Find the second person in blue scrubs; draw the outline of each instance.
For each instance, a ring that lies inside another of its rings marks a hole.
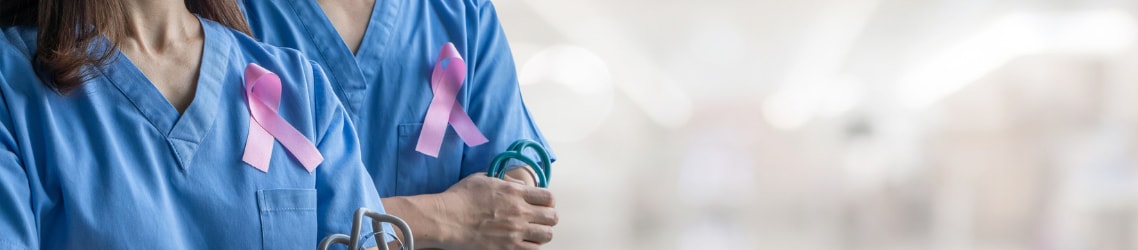
[[[535,249],[550,241],[557,217],[552,194],[546,190],[532,187],[533,180],[523,167],[510,172],[512,182],[488,178],[483,174],[492,158],[516,139],[531,139],[545,143],[522,101],[513,59],[493,5],[489,0],[242,0],[245,13],[255,36],[270,44],[298,49],[326,68],[337,94],[358,128],[365,162],[382,196],[387,211],[408,221],[414,231],[417,246],[451,249]],[[437,158],[417,152],[416,146],[426,111],[433,96],[430,83],[431,71],[442,45],[453,42],[468,65],[466,81],[459,93],[458,101],[490,143],[468,148],[452,129],[448,130]]]

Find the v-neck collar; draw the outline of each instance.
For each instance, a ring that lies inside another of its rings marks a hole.
[[[198,145],[212,126],[219,105],[220,91],[229,61],[231,43],[230,39],[226,39],[224,28],[218,24],[199,17],[204,36],[201,64],[194,98],[183,114],[179,113],[144,74],[122,53],[118,51],[112,63],[103,69],[104,75],[124,96],[130,100],[139,111],[158,131],[164,135],[177,156],[180,165],[185,171],[190,164]]]
[[[352,53],[350,49],[344,42],[326,14],[315,0],[289,0],[290,6],[306,30],[309,37],[323,62],[324,69],[340,89],[347,102],[343,103],[352,114],[358,114],[368,87],[360,67],[379,67],[379,65],[363,65],[360,61],[371,61],[386,54],[391,46],[386,46],[393,36],[396,18],[402,4],[403,0],[376,0],[366,29],[356,53]]]

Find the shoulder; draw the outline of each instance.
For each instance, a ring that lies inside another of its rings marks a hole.
[[[468,7],[476,10],[480,9],[484,7],[492,7],[493,5],[492,1],[490,0],[463,0]]]
[[[0,28],[0,47],[2,47],[4,55],[7,56],[11,53],[20,54],[27,58],[31,58],[34,53],[37,35],[37,31],[35,27],[29,26],[5,26]]]
[[[419,2],[421,7],[422,6],[437,14],[448,15],[465,15],[468,13],[477,13],[488,7],[492,9],[493,3],[489,0],[407,0],[414,2]]]
[[[280,76],[283,80],[290,79],[294,82],[304,79],[311,82],[312,66],[310,60],[299,51],[294,49],[281,47],[263,43],[244,33],[229,28],[215,22],[203,19],[203,27],[215,30],[213,34],[222,34],[220,43],[227,43],[230,48],[230,59],[242,62],[242,66],[251,63],[256,64],[269,70]]]
[[[247,20],[255,30],[259,26],[273,24],[284,21],[292,22],[295,16],[294,9],[297,4],[294,0],[238,0],[238,5]]]
[[[293,49],[274,46],[260,42],[246,34],[226,27],[211,21],[203,21],[203,26],[207,26],[207,40],[212,40],[218,47],[225,46],[228,50],[227,57],[219,60],[226,60],[228,70],[227,74],[235,77],[242,78],[251,65],[256,65],[274,74],[280,79],[281,89],[281,100],[290,100],[281,102],[280,113],[299,128],[306,127],[311,128],[312,122],[320,122],[319,114],[313,110],[320,108],[319,102],[329,90],[330,86],[323,76],[323,71],[300,52]],[[312,130],[300,129],[306,134],[311,135]],[[209,38],[212,33],[218,37]],[[297,124],[309,124],[309,126],[303,126]]]
[[[23,89],[27,90],[36,89],[43,92],[43,87],[33,67],[32,59],[35,51],[36,37],[36,28],[28,26],[8,26],[0,28],[0,77],[5,83],[3,87],[3,92],[8,93],[12,92],[12,89]]]
[[[231,29],[213,21],[203,19],[203,27],[210,29],[221,32],[211,32],[217,34],[222,34],[221,42],[226,43],[242,56],[252,61],[269,63],[274,62],[301,64],[307,64],[307,59],[303,54],[296,50],[272,45],[261,42],[245,33]]]
[[[461,52],[466,50],[459,40],[465,40],[476,39],[488,28],[487,24],[492,24],[497,22],[495,11],[493,4],[490,0],[404,0],[414,2],[402,11],[415,13],[406,16],[417,20],[413,22],[404,22],[399,26],[408,35],[423,34],[417,31],[423,26],[438,28],[432,31],[426,31],[435,39],[444,39],[444,41],[430,41],[430,43],[440,45],[445,42],[455,42]]]
[[[254,7],[266,7],[272,9],[276,9],[288,4],[288,1],[292,0],[238,0],[238,5],[243,8]],[[244,11],[249,11],[248,9]]]

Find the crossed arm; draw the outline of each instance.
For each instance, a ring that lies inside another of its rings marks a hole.
[[[557,224],[558,218],[552,193],[545,189],[535,187],[533,178],[528,167],[520,167],[507,172],[507,178],[503,180],[488,177],[483,173],[475,173],[463,179],[442,193],[411,196],[390,197],[382,199],[386,211],[405,220],[414,231],[416,246],[420,248],[459,249],[536,249],[553,239],[552,227]]]

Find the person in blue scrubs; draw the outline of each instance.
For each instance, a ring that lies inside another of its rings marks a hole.
[[[509,172],[511,182],[484,177],[491,159],[518,139],[533,139],[548,147],[523,102],[511,53],[493,5],[489,0],[240,0],[254,34],[265,43],[298,49],[326,68],[334,89],[358,128],[364,159],[390,213],[406,220],[415,232],[416,246],[463,249],[533,249],[552,240],[552,227],[558,222],[552,194],[546,190],[525,186],[534,182],[524,167]],[[459,93],[458,101],[490,143],[468,148],[452,129],[448,130],[437,158],[415,151],[424,118],[433,95],[430,83],[431,72],[442,47],[447,42],[453,43],[468,65],[466,81]]]
[[[103,18],[121,16],[132,22],[121,27],[131,31],[114,35],[112,29],[95,25],[115,24],[114,20],[83,19],[81,12],[83,1],[44,0],[61,7],[51,14],[9,19],[12,5],[0,9],[5,23],[0,32],[0,250],[59,249],[314,249],[321,238],[332,233],[350,233],[353,212],[360,207],[383,211],[372,181],[367,177],[354,129],[322,69],[297,51],[265,45],[234,29],[244,25],[235,2],[228,5],[236,18],[223,25],[205,18],[208,9],[226,4],[203,7],[199,1],[167,0],[120,0],[126,13],[101,13]],[[278,75],[283,83],[279,115],[314,145],[324,159],[311,172],[278,142],[272,146],[267,172],[243,162],[244,145],[250,130],[250,112],[244,94],[244,73],[248,64],[256,64]],[[97,51],[113,42],[119,45],[105,65],[86,65],[89,75],[68,91],[48,83],[62,78],[44,66],[41,36],[50,39],[69,37],[58,30],[81,33],[79,29],[35,27],[35,18],[58,21],[77,20],[76,27],[95,27],[97,37],[81,47]],[[20,13],[37,13],[35,0],[22,2],[26,8],[15,8]],[[199,62],[182,68],[169,62]],[[186,82],[178,81],[180,75],[190,75]],[[195,13],[186,6],[198,3]],[[177,94],[179,87],[190,91]]]

